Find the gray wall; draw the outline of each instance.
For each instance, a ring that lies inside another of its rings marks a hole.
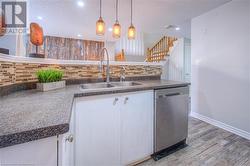
[[[6,36],[1,36],[0,39],[0,48],[4,48],[9,49],[9,50],[10,55],[15,55],[16,53],[16,35],[4,35]]]
[[[235,0],[215,9],[192,20],[191,52],[192,60],[192,112],[193,112],[221,123],[228,127],[245,135],[250,137],[250,48],[250,1],[246,0],[239,1]]]

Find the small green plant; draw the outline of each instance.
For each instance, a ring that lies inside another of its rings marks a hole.
[[[58,70],[52,69],[41,69],[43,70],[38,70],[36,74],[39,82],[41,83],[45,83],[54,82],[61,81],[63,76],[63,72]]]

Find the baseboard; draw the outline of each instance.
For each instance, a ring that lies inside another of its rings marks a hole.
[[[191,111],[190,116],[198,119],[215,126],[230,132],[240,136],[249,140],[250,140],[250,133],[245,131],[231,126],[216,120],[210,118],[194,112],[192,112]]]
[[[151,159],[151,156],[148,156],[144,158],[130,164],[127,165],[130,166],[134,166],[139,165],[139,164],[149,160]]]

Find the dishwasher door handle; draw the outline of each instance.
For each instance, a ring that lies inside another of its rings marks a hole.
[[[165,94],[166,97],[174,96],[181,95],[181,93],[168,93],[170,94]]]
[[[181,95],[181,93],[169,93],[167,94],[162,94],[158,95],[157,99],[158,97],[158,99],[163,98],[167,98],[168,97]]]

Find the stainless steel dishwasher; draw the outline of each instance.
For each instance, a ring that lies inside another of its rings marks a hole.
[[[155,102],[154,125],[154,153],[152,156],[156,161],[172,153],[181,148],[186,147],[186,140],[188,133],[188,118],[189,92],[189,88],[188,86],[182,87],[166,89],[155,90]]]

